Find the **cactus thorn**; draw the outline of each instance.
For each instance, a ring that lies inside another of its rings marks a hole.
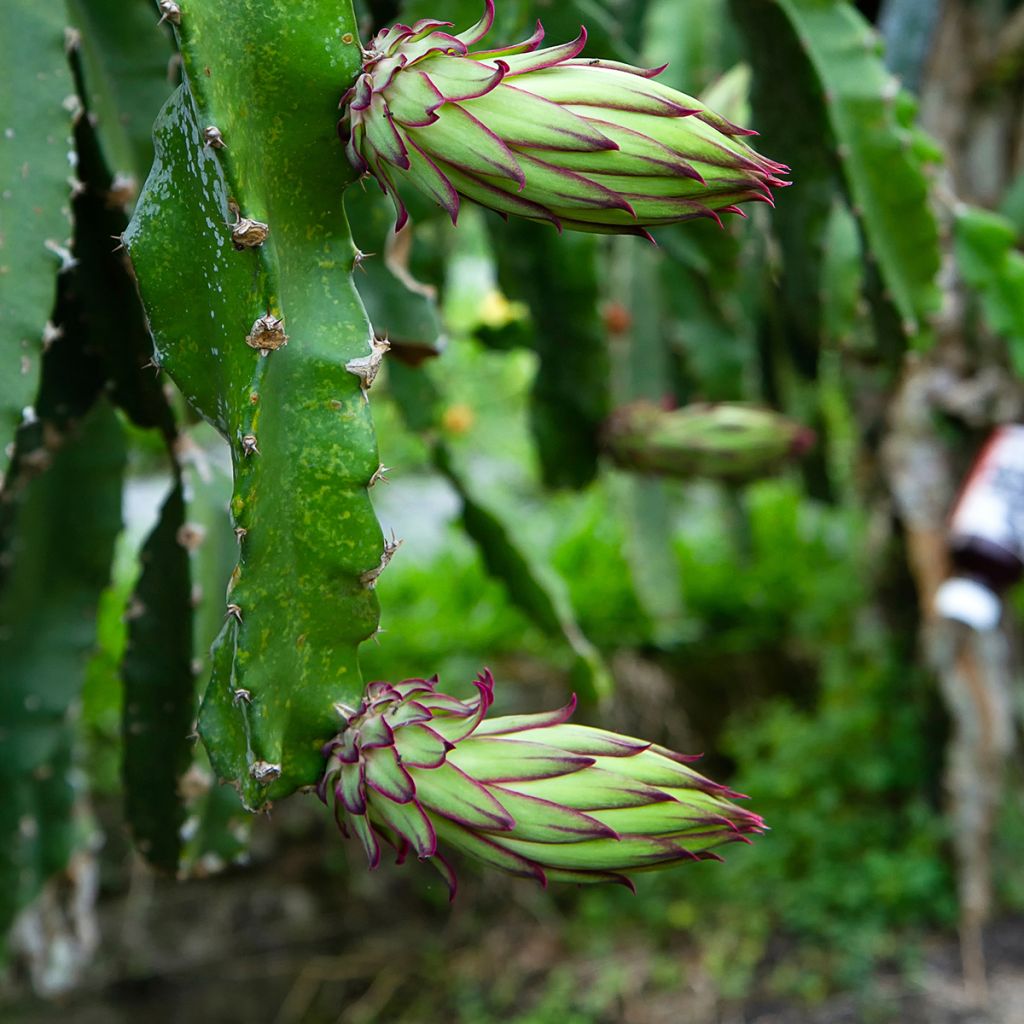
[[[162,24],[166,21],[179,26],[181,19],[181,9],[179,4],[173,0],[159,0],[158,6],[162,16],[159,20],[158,24]]]
[[[236,206],[236,221],[231,227],[231,234],[234,247],[237,251],[242,251],[248,248],[260,247],[269,235],[269,226],[265,223],[246,217],[242,217]]]
[[[144,369],[152,368],[155,372],[155,376],[158,376],[162,369],[161,364],[154,358],[152,358],[146,363],[139,368]]]
[[[244,527],[239,526],[234,529],[234,533],[237,540],[241,541],[248,533],[248,529]]]
[[[69,55],[78,49],[81,43],[81,34],[80,30],[72,26],[67,26],[64,30],[64,39],[65,53]]]
[[[58,256],[61,262],[58,272],[61,273],[74,269],[78,264],[78,260],[73,256],[68,246],[60,243],[53,239],[48,239],[44,241],[44,248]]]
[[[267,785],[276,779],[281,775],[282,766],[278,764],[274,764],[264,761],[256,761],[250,767],[249,771],[252,778],[258,783],[262,785]]]
[[[252,700],[251,693],[248,689],[242,688],[234,690],[232,702],[235,706],[241,703],[250,704]]]
[[[226,617],[233,617],[241,624],[243,620],[242,617],[242,608],[237,604],[229,603],[226,608]]]
[[[217,149],[222,149],[227,148],[222,136],[222,134],[218,127],[211,125],[205,128],[203,132],[204,143],[206,147]]]
[[[254,454],[258,455],[261,454],[258,447],[256,435],[248,434],[242,437],[241,442],[243,455],[247,457]]]
[[[379,565],[361,574],[360,580],[368,589],[373,589],[380,576],[387,567],[397,551],[402,545],[402,541],[396,539],[393,530],[390,541],[385,538],[384,545]]]
[[[246,337],[246,343],[251,347],[259,350],[263,356],[288,344],[288,335],[284,332],[283,321],[269,312],[256,319],[253,324],[250,332]]]
[[[376,255],[376,253],[368,252],[364,252],[357,248],[354,255],[353,262],[353,269],[361,269],[365,274],[365,269],[361,266],[365,260]]]
[[[390,482],[387,478],[387,473],[391,472],[391,468],[381,463],[375,471],[368,482],[367,487],[372,488],[379,482],[386,484]]]
[[[368,397],[367,393],[377,376],[384,356],[390,350],[391,346],[387,338],[379,339],[372,336],[370,340],[371,352],[366,356],[350,360],[345,365],[346,370],[360,378],[360,386],[367,401]]]
[[[110,251],[114,253],[121,251],[125,249],[125,240],[123,234],[118,234],[116,235],[112,235],[109,237],[119,243]]]
[[[44,326],[41,338],[43,352],[49,351],[53,343],[63,337],[64,331],[63,327],[56,325],[48,319]]]
[[[379,636],[387,631],[387,630],[379,626],[377,628],[371,636],[375,644],[379,647],[380,643]]]

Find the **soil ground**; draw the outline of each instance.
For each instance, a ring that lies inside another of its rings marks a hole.
[[[332,835],[294,836],[282,845],[277,829],[257,834],[253,865],[203,880],[180,883],[159,878],[126,858],[128,882],[105,892],[97,908],[101,947],[74,992],[46,1002],[30,995],[14,976],[0,1005],[0,1021],[19,1024],[359,1024],[671,1024],[1024,1024],[1024,916],[993,922],[985,937],[991,1000],[986,1010],[971,1005],[962,985],[956,936],[938,936],[925,943],[919,968],[910,976],[879,971],[866,992],[833,995],[813,1006],[754,995],[741,1002],[724,999],[701,964],[700,952],[683,938],[655,950],[638,935],[612,936],[601,954],[575,952],[566,937],[565,912],[532,886],[486,874],[467,878],[456,904],[449,906],[443,888],[422,865],[385,866],[372,875],[337,862],[351,852]],[[560,1007],[554,977],[566,984],[565,1006]]]

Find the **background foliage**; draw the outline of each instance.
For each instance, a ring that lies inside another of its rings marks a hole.
[[[366,679],[433,674],[460,693],[485,663],[496,672],[500,709],[556,705],[578,691],[587,719],[707,755],[706,770],[749,794],[774,831],[727,861],[641,880],[639,897],[604,890],[512,896],[515,905],[603,967],[590,990],[566,967],[531,989],[490,984],[486,967],[449,958],[442,939],[428,940],[378,1009],[387,1019],[546,1022],[617,1020],[630,989],[617,972],[624,936],[642,951],[653,991],[685,985],[674,950],[705,968],[726,1000],[758,990],[820,999],[835,987],[864,990],[880,961],[911,969],[919,936],[957,921],[956,864],[941,786],[949,724],[917,634],[929,595],[916,541],[923,521],[904,495],[921,485],[899,453],[922,444],[955,481],[991,425],[1020,417],[1024,335],[1024,168],[1013,142],[1020,124],[1021,8],[1014,2],[852,4],[839,0],[503,0],[494,38],[526,35],[539,15],[553,41],[590,29],[589,53],[669,67],[662,79],[762,132],[761,149],[793,166],[794,186],[747,220],[662,230],[656,249],[637,239],[562,235],[465,209],[458,230],[412,196],[413,230],[393,239],[389,204],[371,188],[350,187],[345,200],[357,245],[371,254],[355,281],[377,334],[393,344],[371,408],[390,482],[373,493],[383,531],[405,542],[378,584],[383,632],[359,652]],[[11,930],[7,961],[45,993],[66,989],[92,954],[92,896],[137,890],[140,867],[126,869],[125,830],[150,864],[185,879],[247,869],[251,824],[231,788],[215,786],[203,750],[189,739],[238,545],[228,515],[230,466],[220,441],[159,372],[126,259],[116,250],[153,159],[150,128],[181,73],[149,1],[68,0],[66,7],[13,3],[0,12],[0,95],[11,97],[0,142],[0,449],[0,930]],[[743,483],[704,472],[662,480],[614,466],[606,454],[608,417],[637,399],[682,406],[703,402],[757,403],[815,430],[816,446],[781,470],[741,450]],[[369,890],[316,820],[291,811],[273,843],[316,849],[318,886],[351,895],[356,932],[370,927],[388,890]],[[1024,820],[1018,784],[1007,795],[994,859],[1001,908],[1021,909],[1024,893],[1013,871]],[[363,3],[362,26],[428,16],[475,22],[478,0]],[[428,872],[406,866],[413,903],[412,921],[436,921],[443,912]],[[461,925],[471,936],[504,926],[481,882],[482,911]],[[940,541],[929,570],[942,575]]]

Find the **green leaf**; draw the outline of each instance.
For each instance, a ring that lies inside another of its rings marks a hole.
[[[0,324],[0,477],[7,463],[12,439],[26,407],[32,403],[39,382],[44,330],[55,301],[55,273],[69,261],[68,244],[69,224],[70,128],[74,89],[64,50],[64,16],[60,4],[10,0],[0,5],[0,96],[4,96],[4,113],[0,130]]]

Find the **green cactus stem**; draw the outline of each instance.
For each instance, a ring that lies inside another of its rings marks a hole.
[[[187,0],[159,6],[175,31],[183,57],[185,84],[164,108],[156,128],[156,161],[125,237],[156,342],[156,357],[196,408],[230,443],[234,466],[232,512],[241,547],[200,717],[200,731],[216,774],[235,782],[247,807],[256,808],[316,781],[322,770],[322,745],[337,727],[333,703],[362,694],[356,648],[379,628],[373,576],[386,562],[386,549],[366,490],[380,464],[366,398],[385,348],[376,344],[350,275],[357,258],[342,207],[342,190],[352,177],[334,134],[339,95],[360,69],[360,52],[351,5],[315,0],[299,5],[282,0]]]

